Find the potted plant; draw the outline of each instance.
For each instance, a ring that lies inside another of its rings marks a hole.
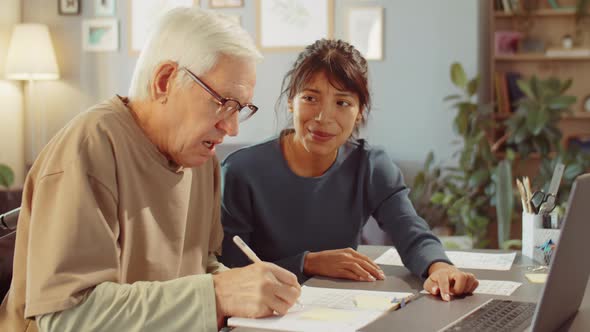
[[[534,76],[529,80],[518,80],[517,85],[526,97],[518,101],[516,112],[504,122],[508,133],[507,143],[511,148],[519,153],[522,159],[526,158],[532,153],[536,152],[547,156],[550,152],[559,150],[562,133],[558,126],[560,118],[567,113],[572,113],[570,108],[576,101],[576,97],[565,95],[572,83],[572,79],[563,82],[555,78],[550,78],[542,80]]]
[[[448,96],[445,101],[454,101],[453,107],[457,112],[453,122],[453,128],[456,134],[461,137],[460,148],[453,156],[458,158],[458,165],[454,167],[432,167],[433,153],[429,154],[424,168],[417,176],[414,183],[415,194],[412,198],[419,212],[427,217],[431,211],[437,212],[434,216],[439,218],[434,221],[429,220],[431,226],[447,223],[454,227],[455,234],[468,234],[472,239],[475,247],[484,247],[488,245],[487,233],[488,225],[493,217],[493,206],[500,209],[502,215],[512,215],[511,164],[507,161],[498,166],[498,161],[494,155],[491,142],[487,134],[493,126],[491,105],[479,105],[474,101],[479,83],[478,77],[468,79],[461,65],[455,62],[451,67],[451,81],[462,93]],[[500,234],[505,234],[505,229],[509,229],[511,218],[507,218],[507,223],[502,223]],[[501,242],[508,240],[508,236],[499,238]],[[430,196],[427,205],[423,196]]]

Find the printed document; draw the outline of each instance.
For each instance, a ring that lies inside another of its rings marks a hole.
[[[459,268],[472,269],[495,270],[510,270],[511,267],[516,255],[516,252],[510,253],[501,253],[497,254],[493,253],[464,252],[458,251],[447,251],[446,254],[454,265]],[[374,261],[375,263],[385,265],[392,265],[403,266],[401,258],[395,248],[391,248]]]
[[[349,332],[356,331],[380,317],[403,298],[409,297],[413,293],[372,291],[324,288],[303,286],[299,300],[303,307],[293,306],[286,315],[256,319],[240,318],[231,318],[227,321],[229,326],[237,326],[278,330],[285,331],[296,331]]]

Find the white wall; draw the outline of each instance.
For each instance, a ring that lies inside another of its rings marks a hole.
[[[389,154],[403,169],[406,177],[410,179],[421,166],[428,152],[432,149],[440,159],[448,159],[456,148],[450,145],[455,138],[451,125],[454,114],[443,100],[445,96],[455,92],[450,80],[449,67],[454,60],[461,62],[469,76],[477,73],[478,23],[478,0],[385,0],[379,1],[335,0],[335,35],[339,38],[346,38],[346,19],[349,6],[384,6],[385,26],[385,61],[370,61],[370,71],[374,105],[368,126],[364,132],[371,144],[384,146]],[[265,54],[265,62],[259,66],[255,100],[261,108],[260,114],[242,126],[238,137],[226,141],[241,143],[258,141],[276,132],[274,104],[279,93],[282,76],[290,67],[297,54]]]
[[[449,66],[454,61],[461,61],[469,75],[474,75],[477,67],[477,0],[383,0],[377,1],[335,0],[335,34],[342,39],[345,35],[345,21],[349,7],[378,5],[385,7],[385,60],[370,63],[374,108],[366,133],[372,144],[385,146],[391,157],[403,168],[407,177],[411,178],[430,150],[435,150],[440,157],[448,158],[453,150],[449,144],[454,138],[451,128],[452,113],[441,100],[453,91],[449,78]],[[48,133],[52,135],[76,114],[91,105],[116,93],[125,94],[136,59],[128,55],[128,0],[117,0],[117,15],[120,23],[120,51],[112,53],[86,53],[81,50],[81,19],[93,17],[93,0],[82,0],[82,16],[58,16],[55,1],[37,0],[23,0],[23,21],[47,23],[50,27],[63,79],[56,82],[43,82],[41,97],[49,114]],[[266,53],[264,62],[258,66],[258,76],[254,101],[261,109],[255,117],[242,125],[239,137],[225,141],[236,143],[250,143],[258,141],[276,133],[274,105],[279,94],[282,77],[295,59],[297,53]],[[245,7],[220,11],[242,15],[242,25],[253,35],[256,30],[255,0],[245,0]],[[209,1],[201,0],[201,7],[207,7]]]
[[[24,171],[24,142],[23,117],[24,117],[22,84],[18,82],[3,80],[6,54],[13,26],[21,21],[21,7],[20,0],[1,0],[0,9],[0,163],[9,165],[15,171],[15,187],[22,186]]]

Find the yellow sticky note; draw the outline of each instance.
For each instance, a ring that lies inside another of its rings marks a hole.
[[[355,315],[348,311],[326,308],[313,308],[309,310],[302,313],[299,317],[305,319],[317,320],[326,321],[348,321],[354,319]]]
[[[391,298],[386,297],[382,296],[366,295],[357,295],[355,298],[355,303],[357,308],[361,309],[376,310],[387,310],[391,308],[395,303],[391,303]]]
[[[545,283],[548,275],[547,273],[532,273],[528,274],[525,274],[526,277],[530,282],[535,283]]]

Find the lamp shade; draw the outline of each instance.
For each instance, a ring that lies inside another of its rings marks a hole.
[[[5,74],[7,79],[18,80],[54,80],[59,78],[59,71],[53,46],[51,40],[48,27],[42,24],[17,24],[13,31],[8,50],[6,61]]]

